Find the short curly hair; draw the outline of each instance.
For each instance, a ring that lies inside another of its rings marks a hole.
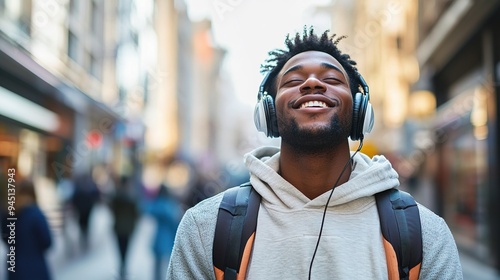
[[[342,36],[335,38],[337,35],[328,36],[329,29],[319,36],[314,33],[314,28],[310,26],[309,30],[305,26],[302,35],[298,32],[296,33],[294,38],[291,38],[289,33],[284,41],[288,49],[289,50],[277,49],[273,50],[268,53],[269,57],[261,66],[261,73],[265,73],[270,72],[265,87],[265,89],[274,99],[276,94],[276,77],[288,60],[297,54],[308,51],[320,51],[331,55],[340,63],[348,75],[350,88],[353,95],[357,92],[361,84],[355,61],[351,59],[348,54],[343,54],[337,47],[338,42],[347,36]]]

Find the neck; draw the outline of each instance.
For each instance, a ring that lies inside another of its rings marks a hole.
[[[332,148],[313,153],[295,149],[293,147],[282,142],[280,160],[280,170],[281,176],[295,187],[310,199],[313,199],[333,188],[348,181],[351,171],[350,163],[342,174],[345,164],[350,160],[350,152],[347,140],[346,142]]]

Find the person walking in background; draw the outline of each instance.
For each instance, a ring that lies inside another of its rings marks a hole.
[[[6,218],[2,218],[3,223],[2,228],[3,233],[2,238],[6,243],[8,248],[15,245],[15,272],[7,271],[7,279],[12,280],[48,280],[52,279],[49,270],[45,257],[45,254],[52,245],[52,234],[46,218],[38,206],[33,182],[29,180],[23,180],[16,185],[15,208],[16,219],[15,224],[15,244],[9,243],[8,234],[5,234],[10,222]]]
[[[81,244],[84,250],[88,249],[88,233],[89,229],[90,217],[92,210],[99,198],[99,191],[95,182],[91,174],[87,173],[79,176],[75,179],[74,185],[75,187],[72,199],[72,202],[76,210],[78,217],[78,223],[80,228],[81,238]]]
[[[110,208],[114,218],[114,232],[118,243],[120,258],[120,273],[121,279],[125,279],[126,271],[126,258],[130,239],[133,233],[140,215],[136,201],[133,195],[129,177],[125,176],[122,176],[116,186],[116,191],[110,201]]]
[[[171,193],[165,184],[161,184],[156,196],[146,207],[146,212],[155,219],[157,227],[152,247],[155,259],[155,267],[154,280],[165,279],[166,270],[172,249],[177,228],[183,213],[181,205]]]

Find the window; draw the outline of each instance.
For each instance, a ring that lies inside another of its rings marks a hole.
[[[101,80],[102,72],[101,61],[94,56],[92,54],[90,57],[90,74],[94,76],[96,78],[100,80]]]
[[[78,63],[79,61],[78,40],[75,34],[70,30],[68,32],[68,55],[73,61]]]
[[[100,34],[101,28],[100,29],[101,23],[100,10],[97,3],[94,1],[92,1],[92,7],[90,16],[91,18],[91,33],[94,34]]]

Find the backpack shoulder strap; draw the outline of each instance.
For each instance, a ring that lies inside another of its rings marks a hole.
[[[217,280],[222,279],[226,280],[233,279],[244,279],[246,272],[255,234],[258,212],[261,198],[259,194],[255,191],[249,182],[239,186],[231,188],[225,191],[221,204],[220,203],[214,238],[213,249],[213,256],[214,270]]]
[[[224,194],[219,210],[213,245],[213,259],[215,275],[217,280],[244,279],[254,239],[260,202],[260,196],[252,187],[250,183],[246,183],[239,186],[228,189]],[[389,279],[418,279],[422,257],[421,224],[417,205],[411,194],[395,189],[392,189],[376,194],[377,205],[386,254],[389,274]]]
[[[389,275],[389,279],[418,279],[422,260],[422,238],[420,218],[417,204],[412,196],[405,192],[394,188],[375,194],[386,255]]]

